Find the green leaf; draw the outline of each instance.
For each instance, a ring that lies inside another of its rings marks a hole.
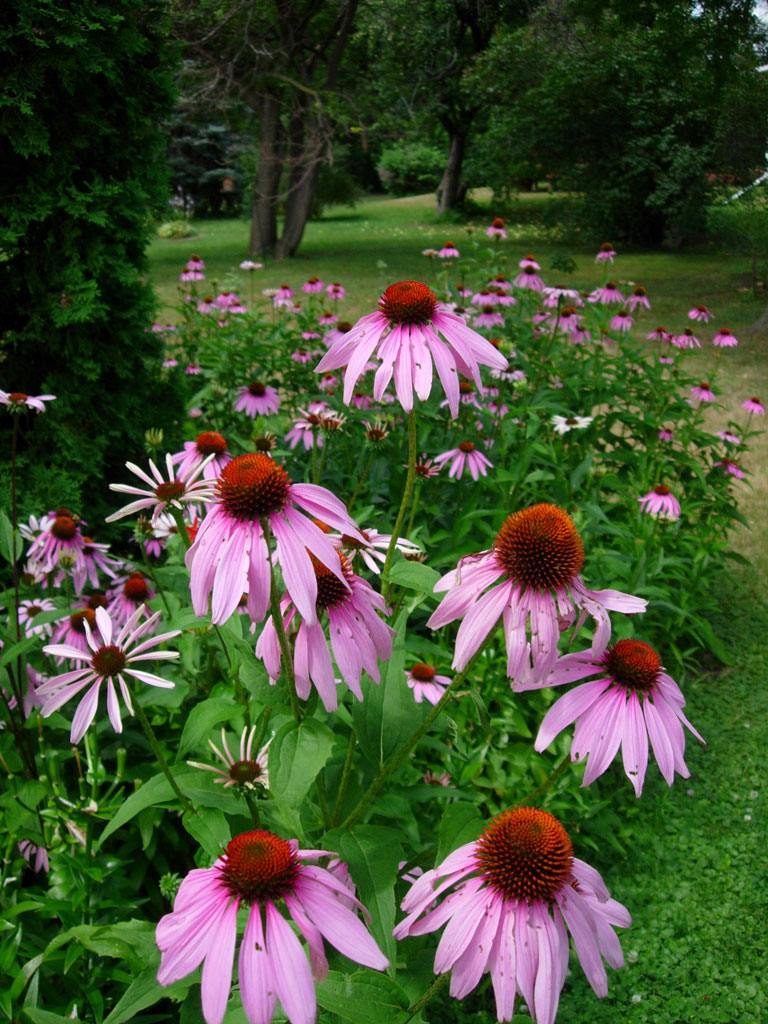
[[[165,803],[172,803],[177,799],[166,776],[161,773],[154,776],[140,786],[138,790],[131,794],[119,808],[114,817],[109,823],[98,841],[99,846],[112,834],[146,808]],[[190,781],[197,776],[196,772],[184,768],[176,772],[171,769],[178,786],[185,793],[185,782]]]
[[[122,1024],[133,1019],[139,1012],[153,1005],[162,999],[171,998],[177,1001],[183,998],[193,982],[195,973],[166,987],[161,986],[157,980],[157,966],[147,968],[133,980],[113,1010],[105,1019],[103,1024]],[[41,1020],[38,1024],[49,1024],[49,1022]]]
[[[361,971],[347,977],[335,971],[330,971],[327,980],[316,988],[318,1004],[323,1008],[354,1024],[398,1024],[403,1018],[403,1011],[409,1007],[409,997],[400,986],[388,976],[371,971]],[[108,1020],[104,1024],[114,1024]]]
[[[434,587],[440,578],[440,574],[435,570],[422,563],[403,559],[394,564],[391,568],[388,577],[389,582],[430,595],[434,592]]]
[[[276,801],[286,808],[299,809],[310,787],[330,756],[334,741],[334,734],[327,726],[312,718],[306,718],[298,724],[294,721],[287,722],[276,732],[269,749],[269,771],[270,789]]]
[[[485,823],[476,805],[465,802],[457,802],[449,805],[444,811],[440,826],[436,864],[440,864],[448,855],[459,847],[476,839],[484,827]]]
[[[339,829],[327,834],[323,841],[326,848],[338,851],[341,859],[346,863],[358,891],[359,898],[371,915],[371,932],[379,945],[392,964],[396,954],[396,944],[392,934],[395,923],[395,905],[394,888],[398,873],[398,865],[406,858],[401,845],[402,833],[390,828],[371,825],[359,825],[349,831]]]
[[[71,1024],[71,1018],[39,1008],[33,1007],[24,1007],[22,1012],[26,1018],[34,1024]]]
[[[187,831],[195,838],[209,855],[215,858],[219,857],[231,838],[231,832],[226,817],[221,810],[213,808],[205,808],[194,814],[186,811],[182,817],[182,822]]]
[[[406,682],[405,664],[405,629],[408,612],[404,610],[398,617],[394,625],[397,635],[395,639],[391,658],[383,668],[383,678],[378,686],[365,676],[361,683],[364,699],[362,703],[356,702],[350,708],[358,741],[362,751],[376,768],[407,739],[419,725],[428,712],[423,706],[416,704]]]
[[[14,539],[13,527],[10,520],[4,511],[0,511],[0,553],[8,562],[12,563],[16,561],[21,557],[23,546],[23,541],[18,531]]]
[[[264,707],[277,708],[290,706],[290,700],[286,684],[280,681],[274,685],[270,684],[268,674],[262,662],[252,656],[243,660],[239,671],[241,683]]]
[[[576,468],[572,471],[570,481],[572,490],[576,491],[591,469],[595,453],[590,451],[589,453]]]
[[[189,751],[197,748],[209,735],[214,726],[223,721],[229,721],[238,712],[238,706],[230,697],[210,697],[193,707],[189,713],[184,727],[179,747],[179,759]]]

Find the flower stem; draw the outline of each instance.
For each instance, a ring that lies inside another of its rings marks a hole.
[[[550,790],[558,779],[564,774],[570,763],[570,755],[566,754],[556,766],[547,778],[533,791],[511,806],[518,807],[529,805]]]
[[[415,467],[417,459],[417,436],[415,411],[411,410],[408,419],[408,466],[406,480],[400,507],[386,555],[383,571],[383,578],[387,577],[390,569],[396,547],[405,519],[410,504],[414,486],[415,474]],[[385,600],[387,600],[392,585],[386,584]]]
[[[374,453],[372,450],[362,474],[358,477],[358,482],[351,496],[347,502],[347,508],[351,509],[354,501],[361,489],[363,484],[366,480],[370,471],[374,457]]]
[[[328,806],[324,779],[322,769],[316,778],[316,789],[319,805],[325,828],[328,829],[331,827],[331,817]]]
[[[153,752],[172,789],[180,801],[184,809],[193,813],[197,813],[187,798],[180,789],[170,769],[149,721],[134,691],[131,695],[133,709],[143,728]]]
[[[448,982],[451,974],[447,972],[437,976],[431,985],[420,999],[409,1008],[406,1017],[399,1024],[406,1024],[424,1008],[438,992],[442,990]]]
[[[353,760],[353,756],[357,740],[355,732],[351,730],[347,753],[340,782],[335,806],[333,816],[331,822],[331,827],[335,827],[337,824],[351,771]]]
[[[258,829],[260,822],[257,807],[252,795],[246,790],[244,793],[244,797],[254,824]]]
[[[192,544],[187,527],[183,517],[183,510],[169,503],[168,507],[177,525],[178,534],[181,538],[185,548],[188,550]]]
[[[460,687],[464,683],[477,655],[475,655],[464,669],[456,675],[444,692],[437,704],[431,710],[417,730],[382,764],[368,789],[354,809],[341,825],[345,828],[350,828],[359,821],[365,811],[378,794],[388,776],[396,770],[408,756],[427,732]]]

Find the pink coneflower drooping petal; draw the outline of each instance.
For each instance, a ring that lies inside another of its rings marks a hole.
[[[316,372],[323,373],[346,365],[343,400],[347,405],[372,356],[376,354],[381,361],[374,378],[373,398],[380,402],[393,376],[398,400],[405,411],[410,413],[414,404],[414,391],[418,400],[425,401],[431,392],[434,368],[448,398],[453,418],[458,414],[458,374],[473,379],[477,387],[481,386],[479,363],[498,369],[507,369],[507,361],[487,340],[466,325],[462,318],[439,307],[436,295],[425,285],[411,280],[390,285],[381,297],[379,310],[362,317],[350,331],[335,340],[316,368]]]
[[[671,341],[674,347],[681,349],[686,349],[701,348],[701,343],[699,339],[691,328],[684,328],[682,332],[672,336]]]
[[[597,870],[574,856],[570,836],[551,814],[532,807],[506,810],[493,819],[479,838],[454,850],[439,866],[416,878],[400,907],[408,915],[393,929],[396,939],[428,933],[446,925],[436,951],[434,969],[439,975],[451,971],[450,994],[460,999],[473,990],[486,972],[490,972],[498,1021],[512,1021],[517,995],[521,995],[537,1024],[553,1024],[568,966],[570,931],[578,959],[595,993],[602,998],[607,994],[607,977],[602,958],[615,969],[624,965],[622,950],[612,927],[626,927],[632,922],[626,908],[611,898]]]
[[[543,751],[562,730],[576,722],[570,757],[576,763],[588,758],[582,786],[587,786],[607,770],[621,746],[625,772],[632,783],[637,797],[641,794],[648,764],[649,740],[662,774],[668,785],[672,784],[675,772],[687,779],[690,774],[684,762],[685,740],[683,725],[703,743],[702,739],[683,713],[684,697],[674,680],[664,672],[657,651],[641,641],[626,639],[610,645],[602,655],[596,656],[593,651],[566,655],[558,661],[550,679],[550,685],[559,685],[593,676],[597,677],[572,689],[552,705],[542,721],[535,745],[536,751]]]
[[[539,292],[543,292],[545,287],[544,283],[538,273],[539,269],[538,265],[532,262],[524,262],[519,272],[512,282],[514,286],[523,289],[527,289]]]
[[[361,535],[342,502],[326,489],[312,484],[294,484],[284,469],[265,454],[258,452],[235,457],[223,470],[216,483],[216,496],[186,555],[186,564],[191,572],[191,596],[196,615],[206,615],[210,596],[212,621],[216,624],[224,623],[236,610],[244,592],[248,594],[248,613],[254,623],[262,621],[269,605],[271,580],[267,543],[261,524],[266,521],[276,542],[276,553],[288,594],[306,623],[316,623],[317,583],[311,555],[335,574],[343,587],[347,587],[336,550],[322,531],[294,506],[299,505],[310,517],[319,518],[333,528],[359,539]]]
[[[324,282],[315,276],[311,276],[302,286],[302,291],[306,294],[316,294],[322,292],[325,287]]]
[[[339,282],[334,282],[326,287],[326,293],[328,297],[336,301],[344,300],[346,293],[345,289]]]
[[[171,455],[171,462],[178,467],[178,473],[181,478],[205,462],[203,473],[203,480],[215,480],[223,468],[233,458],[227,449],[227,441],[220,433],[213,431],[204,431],[198,435],[195,441],[185,442],[183,451]]]
[[[408,687],[413,691],[414,700],[418,703],[422,703],[424,699],[433,705],[437,704],[451,681],[449,677],[442,675],[438,675],[432,666],[424,663],[417,663],[407,672],[406,679]]]
[[[458,259],[460,255],[459,251],[452,241],[446,241],[442,248],[437,253],[438,257],[442,259]]]
[[[663,518],[674,520],[679,519],[681,508],[678,500],[666,485],[658,484],[650,492],[637,499],[643,512]]]
[[[492,463],[469,441],[462,441],[456,448],[437,455],[434,460],[436,466],[441,469],[446,463],[450,462],[449,478],[461,479],[465,468],[469,470],[473,480],[477,481],[480,476],[486,476],[489,468],[492,468]]]
[[[713,403],[716,401],[716,397],[708,382],[704,381],[698,385],[691,388],[691,398],[701,403]]]
[[[243,412],[251,418],[273,414],[278,411],[280,404],[280,398],[276,389],[261,382],[253,381],[251,383],[238,389],[238,395],[233,406],[235,410]]]
[[[713,336],[712,343],[717,347],[734,347],[738,345],[738,340],[728,328],[723,327]]]
[[[179,658],[179,652],[153,650],[161,643],[181,634],[179,629],[145,639],[155,627],[160,617],[160,611],[140,623],[145,608],[140,607],[118,631],[107,611],[102,606],[95,609],[96,631],[92,630],[87,617],[83,620],[89,651],[86,655],[79,648],[63,644],[52,644],[43,648],[42,652],[55,658],[70,659],[76,663],[75,669],[50,678],[37,689],[37,696],[44,698],[42,716],[47,717],[88,686],[74,715],[70,737],[73,744],[79,743],[95,716],[102,683],[106,687],[108,716],[115,732],[122,732],[122,722],[117,690],[118,686],[129,714],[134,714],[126,676],[156,687],[173,688],[173,682],[144,670],[140,663],[153,660],[170,660]]]
[[[752,397],[742,402],[742,407],[751,414],[763,416],[765,415],[765,408],[764,406],[758,397]],[[31,554],[31,548],[30,550],[30,556]]]
[[[110,490],[136,496],[136,499],[106,518],[106,522],[113,522],[139,511],[152,510],[151,523],[155,522],[168,505],[180,509],[186,504],[210,501],[212,494],[211,482],[204,477],[204,471],[212,456],[200,462],[189,471],[177,473],[173,463],[173,456],[168,452],[166,459],[167,480],[153,461],[149,460],[150,474],[133,463],[126,463],[126,467],[148,485],[150,489],[121,484],[110,484]]]
[[[627,309],[620,309],[612,318],[610,322],[610,328],[615,331],[624,332],[629,332],[634,324],[634,318]]]
[[[744,479],[746,474],[736,462],[729,459],[724,459],[714,463],[714,466],[721,468],[723,473],[734,477],[738,479]]]
[[[377,616],[387,611],[383,598],[365,581],[353,573],[349,561],[343,553],[337,553],[337,563],[343,572],[343,581],[315,557],[311,556],[317,584],[317,615],[327,613],[330,647],[341,677],[359,701],[363,699],[360,683],[363,670],[378,684],[380,677],[377,659],[387,661],[391,656],[394,631]],[[302,620],[296,629],[295,608],[283,601],[284,626],[296,630],[294,667],[297,693],[301,699],[307,699],[314,684],[327,712],[338,707],[334,667],[322,624],[317,619],[313,624]],[[270,615],[256,645],[256,656],[262,658],[272,680],[280,677],[281,653],[273,621]]]
[[[19,602],[18,611],[19,622],[23,631],[26,636],[50,637],[53,627],[53,623],[49,622],[33,625],[35,617],[45,612],[56,610],[56,606],[51,599],[37,599],[35,600],[23,600]],[[8,622],[12,621],[9,616]]]
[[[502,617],[508,656],[507,673],[515,691],[543,686],[557,659],[559,639],[562,623],[581,625],[589,615],[596,623],[592,646],[601,653],[607,646],[611,630],[608,610],[635,613],[644,611],[647,601],[613,590],[594,591],[587,589],[579,575],[584,561],[583,543],[568,513],[553,504],[541,503],[508,516],[490,550],[461,559],[457,568],[443,577],[435,586],[435,592],[447,594],[427,623],[433,630],[461,617],[452,668],[462,671]]]
[[[365,910],[345,882],[347,868],[328,851],[299,849],[297,840],[288,841],[261,829],[234,836],[211,869],[194,869],[181,881],[172,912],[161,919],[156,930],[156,941],[162,955],[157,980],[165,987],[193,972],[202,963],[201,1003],[205,1024],[222,1024],[229,997],[237,936],[237,915],[241,906],[250,908],[237,964],[242,1005],[249,1024],[269,1024],[274,1015],[278,998],[290,1024],[315,1024],[317,1009],[314,981],[323,981],[329,972],[322,939],[327,940],[345,956],[366,967],[385,971],[388,963],[356,912]],[[329,868],[318,867],[315,861],[329,857]],[[309,948],[309,961],[303,950],[299,936],[303,937]],[[298,934],[290,927],[283,913],[297,925]],[[285,909],[282,913],[277,906],[283,901]]]
[[[155,594],[149,583],[149,579],[141,571],[134,571],[125,578],[117,581],[115,585],[109,589],[108,594],[109,601],[107,608],[109,615],[119,624],[126,622],[138,608],[154,598]]]
[[[650,310],[651,306],[645,288],[641,286],[636,286],[627,300],[626,306],[629,312],[634,314],[635,310],[639,308]]]

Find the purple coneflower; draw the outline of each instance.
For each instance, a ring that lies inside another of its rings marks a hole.
[[[609,305],[614,303],[623,306],[625,302],[624,297],[618,288],[615,282],[609,281],[601,288],[595,289],[588,297],[590,302],[597,303],[604,305]]]
[[[480,476],[486,476],[489,468],[492,468],[492,463],[469,441],[461,441],[457,448],[444,452],[436,456],[434,460],[436,466],[440,469],[450,461],[449,477],[458,479],[462,478],[465,467],[469,470],[473,480],[477,481]]]
[[[714,463],[714,466],[720,467],[724,474],[733,476],[738,479],[744,479],[746,474],[736,462],[728,459],[724,459]]]
[[[538,275],[539,266],[535,264],[526,262],[522,266],[522,268],[513,281],[513,285],[519,288],[543,292],[545,286],[543,280]]]
[[[543,305],[548,308],[555,308],[564,301],[573,306],[579,306],[583,304],[578,290],[559,286],[550,286],[545,288],[543,292],[544,296]]]
[[[407,685],[413,692],[414,700],[418,703],[422,703],[424,699],[433,705],[437,704],[443,695],[445,689],[451,682],[450,677],[436,674],[436,670],[430,665],[423,663],[417,663],[406,674]]]
[[[521,994],[536,1024],[553,1024],[568,965],[570,931],[579,961],[595,993],[602,998],[607,994],[607,977],[602,957],[615,969],[624,965],[621,947],[613,928],[630,926],[631,920],[626,908],[611,898],[598,871],[574,856],[570,837],[560,823],[548,812],[525,806],[500,813],[487,826],[479,838],[456,849],[436,868],[426,872],[415,881],[401,905],[408,916],[393,930],[396,939],[433,932],[447,923],[435,955],[434,969],[439,975],[451,970],[450,994],[460,1000],[475,988],[486,972],[490,972],[498,1021],[512,1021],[517,994]]]
[[[391,655],[394,631],[379,618],[377,613],[386,614],[385,600],[367,582],[354,574],[346,556],[337,551],[336,564],[341,569],[341,578],[310,554],[316,582],[316,614],[314,622],[300,621],[296,627],[296,608],[285,598],[280,606],[286,631],[296,630],[294,665],[297,695],[306,701],[313,683],[327,712],[334,711],[338,705],[334,667],[323,627],[317,617],[325,611],[328,616],[328,629],[333,655],[341,677],[359,701],[364,700],[360,684],[363,670],[378,684],[380,676],[377,660],[387,661]],[[267,620],[256,646],[256,655],[262,659],[272,680],[279,678],[281,667],[281,651],[271,615]]]
[[[322,326],[331,326],[339,322],[339,317],[335,314],[329,311],[324,311],[318,319],[318,324]]]
[[[37,396],[31,396],[21,392],[7,393],[0,389],[0,404],[7,406],[11,412],[17,412],[24,408],[31,408],[38,412],[44,412],[46,408],[44,402],[55,400],[57,396],[48,394]]]
[[[701,403],[713,403],[716,401],[716,397],[709,384],[707,381],[703,381],[698,385],[691,388],[691,398]]]
[[[763,416],[765,415],[765,408],[758,397],[753,397],[742,402],[742,407],[751,414]]]
[[[285,470],[266,454],[250,453],[235,458],[225,467],[216,483],[216,495],[186,557],[186,565],[191,571],[191,596],[196,615],[206,615],[209,597],[212,593],[212,620],[216,625],[225,622],[236,609],[243,593],[248,593],[248,611],[253,623],[262,621],[269,605],[271,580],[268,548],[261,524],[268,524],[277,544],[277,557],[288,593],[303,619],[310,625],[316,622],[317,583],[312,556],[328,569],[342,588],[348,589],[337,551],[319,528],[294,506],[299,505],[310,517],[316,517],[343,533],[359,538],[360,534],[343,503],[327,489],[313,484],[293,483]]]
[[[632,783],[637,797],[641,795],[648,762],[649,738],[660,770],[668,785],[672,784],[675,772],[687,779],[690,774],[684,762],[685,741],[683,724],[703,743],[702,739],[683,713],[684,697],[675,681],[664,672],[657,651],[641,641],[625,639],[612,644],[600,657],[591,651],[569,654],[560,658],[547,684],[554,686],[596,675],[600,677],[572,689],[552,705],[543,719],[535,743],[535,750],[542,752],[563,729],[576,722],[570,757],[576,763],[588,758],[582,786],[587,786],[607,770],[621,745],[625,772]]]
[[[507,239],[507,232],[505,228],[505,224],[503,218],[494,218],[490,226],[486,230],[486,237],[498,239]]]
[[[292,450],[301,442],[306,450],[310,450],[313,446],[322,447],[325,441],[319,428],[322,415],[332,409],[325,401],[318,401],[309,404],[307,410],[299,409],[300,417],[294,422],[292,427],[284,437]]]
[[[190,375],[197,375],[201,374],[202,370],[201,366],[196,363],[192,363],[187,365],[185,369],[185,374]]]
[[[381,534],[376,529],[360,530],[363,541],[344,535],[331,535],[329,539],[343,548],[351,562],[358,553],[368,569],[376,575],[380,575],[381,567],[386,562],[386,556],[391,540],[391,535]],[[398,537],[396,542],[395,549],[403,554],[405,558],[421,555],[422,551],[418,544],[403,537]]]
[[[315,276],[311,276],[302,286],[302,291],[306,294],[317,294],[323,291],[325,287],[324,282]]]
[[[223,784],[225,788],[241,786],[254,791],[258,784],[268,790],[269,786],[267,754],[271,738],[253,758],[253,742],[258,725],[254,725],[249,729],[244,727],[240,738],[239,757],[233,756],[228,745],[225,727],[221,731],[221,751],[209,738],[208,743],[225,768],[191,761],[186,762],[189,766],[213,772],[216,776],[214,783]]]
[[[706,305],[701,305],[692,308],[689,310],[688,315],[689,319],[706,323],[713,318],[713,315]]]
[[[122,733],[122,720],[115,686],[117,682],[129,714],[134,714],[125,675],[150,685],[165,688],[174,688],[172,682],[136,667],[136,663],[154,660],[170,660],[179,658],[179,652],[152,650],[162,642],[180,635],[180,629],[144,639],[155,627],[162,613],[156,612],[139,625],[144,609],[139,607],[115,635],[115,625],[105,609],[100,607],[95,610],[96,633],[92,630],[87,618],[83,620],[90,653],[86,654],[76,647],[63,644],[47,645],[42,652],[53,657],[67,658],[79,663],[90,662],[49,679],[37,689],[38,695],[45,698],[41,715],[48,717],[86,687],[90,687],[79,704],[72,723],[70,741],[78,744],[95,717],[102,682],[106,684],[108,716],[115,732]]]
[[[729,444],[736,445],[740,445],[741,441],[741,437],[727,431],[720,430],[715,433],[720,439]]]
[[[73,516],[67,508],[61,508],[51,512],[43,522],[41,531],[31,544],[27,553],[29,558],[40,564],[42,570],[47,573],[58,568],[59,556],[64,555],[70,559],[72,564],[76,564],[79,559],[85,543],[81,530],[81,520]]]
[[[254,271],[263,268],[263,264],[259,262],[255,262],[251,260],[243,260],[239,265],[240,269],[248,271]]]
[[[150,489],[121,484],[110,484],[110,490],[139,497],[106,518],[106,522],[113,522],[139,511],[152,509],[151,522],[155,522],[157,518],[168,506],[181,509],[185,504],[209,501],[212,495],[211,481],[204,479],[196,479],[204,472],[207,462],[200,462],[189,472],[182,475],[176,473],[171,453],[166,453],[167,480],[162,474],[153,461],[149,460],[151,476],[134,463],[127,462],[125,466],[148,485]]]
[[[584,429],[590,425],[593,421],[594,417],[577,416],[570,416],[566,417],[562,415],[556,414],[551,417],[551,423],[556,433],[563,435],[575,429]]]
[[[388,963],[355,911],[366,913],[339,870],[335,874],[313,862],[335,855],[322,850],[301,850],[297,840],[287,841],[267,831],[257,830],[234,836],[221,856],[210,869],[193,869],[182,881],[171,912],[161,919],[156,930],[156,942],[162,953],[158,980],[164,987],[190,974],[203,962],[201,996],[205,1024],[222,1024],[231,987],[238,913],[242,905],[248,914],[238,961],[240,996],[249,1024],[271,1024],[278,998],[290,1024],[312,1024],[318,1015],[314,982],[325,980],[329,969],[323,946],[323,937],[349,959],[377,970],[386,970]],[[283,901],[288,915],[310,947],[309,963],[297,936],[277,906]]]
[[[616,252],[611,243],[603,243],[595,258],[595,264],[610,262],[613,265]]]
[[[682,332],[671,337],[671,342],[676,348],[683,349],[690,349],[702,346],[699,339],[691,328],[684,328]]]
[[[734,347],[738,345],[738,340],[732,333],[729,328],[723,327],[722,326],[714,336],[712,340],[713,345],[720,348],[729,347]]]
[[[437,253],[438,257],[442,259],[458,259],[460,255],[459,251],[452,241],[446,241],[442,248]]]
[[[23,600],[18,603],[18,619],[23,631],[26,636],[50,637],[54,625],[50,622],[34,625],[33,621],[40,613],[57,610],[55,603],[49,599],[37,599],[33,600]]]
[[[473,319],[472,324],[473,328],[478,328],[487,329],[497,327],[505,327],[505,320],[501,313],[495,309],[493,305],[486,305],[481,308],[481,312]]]
[[[124,623],[134,616],[137,610],[144,607],[146,603],[155,596],[154,590],[149,586],[148,578],[141,571],[133,571],[125,579],[117,581],[116,585],[108,591],[108,599],[107,612],[119,624]]]
[[[681,509],[679,502],[666,485],[658,484],[650,492],[637,499],[643,512],[663,518],[674,520],[679,518]]]
[[[627,308],[630,313],[634,313],[637,308],[644,308],[650,311],[651,307],[645,287],[640,286],[636,286],[633,290],[632,294],[628,297],[626,304]]]
[[[24,839],[18,842],[17,847],[20,853],[28,863],[31,868],[36,872],[43,871],[47,873],[50,869],[48,855],[47,851],[45,847],[37,844],[28,839]]]
[[[507,361],[482,336],[470,329],[460,317],[440,309],[435,295],[426,285],[410,280],[391,285],[383,294],[378,312],[363,316],[347,334],[336,340],[315,369],[320,373],[346,366],[343,401],[347,404],[371,356],[376,352],[381,360],[374,382],[373,398],[380,401],[394,374],[397,396],[403,409],[410,413],[414,403],[413,392],[422,402],[429,397],[432,385],[433,361],[450,404],[453,417],[458,413],[458,373],[470,377],[480,386],[479,363],[502,369],[507,367]]]
[[[205,276],[200,269],[192,266],[191,263],[187,263],[180,274],[179,280],[183,282],[187,282],[203,280]]]
[[[668,342],[671,340],[672,336],[663,325],[658,327],[646,335],[647,340],[654,340],[664,342]]]
[[[77,561],[71,569],[71,577],[76,595],[80,595],[88,584],[93,588],[98,589],[101,584],[99,573],[103,573],[110,579],[115,579],[117,572],[121,570],[123,565],[122,560],[109,556],[109,545],[105,543],[98,543],[88,536],[83,536],[84,544]],[[63,579],[63,570],[60,570],[61,581],[58,574],[55,581],[55,586],[59,586]]]
[[[626,332],[630,331],[634,324],[634,318],[627,309],[621,309],[610,319],[610,328],[615,331]]]
[[[232,458],[227,449],[227,442],[221,434],[213,431],[204,431],[198,435],[195,441],[184,442],[184,450],[171,455],[171,462],[178,467],[178,473],[181,478],[185,478],[186,474],[190,473],[203,464],[202,476],[204,480],[214,480],[219,476],[222,469]]]
[[[667,442],[671,442],[674,438],[674,433],[670,430],[665,428],[661,428],[658,434],[659,440]]]
[[[336,301],[344,300],[346,294],[345,289],[342,285],[337,282],[334,282],[327,286],[326,291],[328,297]]]
[[[234,411],[240,411],[252,418],[273,414],[278,411],[280,404],[280,397],[276,389],[261,382],[253,381],[246,386],[240,387],[237,391],[238,396],[234,403]]]
[[[463,619],[457,634],[453,668],[463,670],[502,616],[508,656],[507,673],[515,690],[534,687],[550,674],[558,655],[558,642],[562,623],[573,624],[578,616],[579,625],[590,615],[596,622],[593,646],[600,654],[606,648],[611,630],[608,610],[630,613],[644,612],[647,601],[615,590],[592,591],[586,588],[580,575],[584,560],[583,543],[568,513],[553,504],[541,503],[508,516],[490,550],[460,559],[457,569],[445,575],[435,586],[435,592],[447,594],[427,623],[433,630],[459,618]]]

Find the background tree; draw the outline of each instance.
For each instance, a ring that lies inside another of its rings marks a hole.
[[[763,164],[768,126],[768,84],[758,72],[764,35],[751,2],[693,2],[689,0],[595,3],[590,0],[549,0],[523,30],[498,32],[473,74],[474,94],[496,112],[483,141],[489,184],[503,189],[513,167],[532,156],[567,189],[583,194],[585,218],[596,235],[646,244],[675,245],[703,230],[706,203],[714,185],[726,175],[738,181]]]
[[[320,167],[329,158],[332,134],[343,110],[341,80],[343,61],[359,0],[265,0],[256,4],[251,0],[234,0],[224,9],[217,0],[179,0],[176,7],[176,26],[185,43],[187,62],[186,89],[210,109],[239,104],[257,124],[258,143],[253,188],[250,248],[253,255],[272,251],[278,259],[295,254],[311,211]],[[284,215],[282,233],[278,235],[278,213],[282,204]]]
[[[123,477],[126,452],[141,450],[145,428],[169,426],[178,412],[177,400],[160,383],[161,344],[149,328],[156,303],[145,277],[144,248],[151,230],[150,211],[166,204],[167,178],[162,154],[166,138],[157,126],[169,114],[175,93],[171,76],[176,57],[167,40],[164,7],[160,0],[94,0],[86,5],[74,0],[7,0],[0,28],[0,61],[4,70],[0,91],[0,291],[3,309],[0,377],[4,391],[57,394],[56,413],[38,415],[22,453],[21,489],[34,512],[64,504],[83,512],[96,530],[108,508],[106,481]],[[10,452],[8,416],[0,418],[0,452]],[[9,489],[7,458],[0,473],[1,491]]]

